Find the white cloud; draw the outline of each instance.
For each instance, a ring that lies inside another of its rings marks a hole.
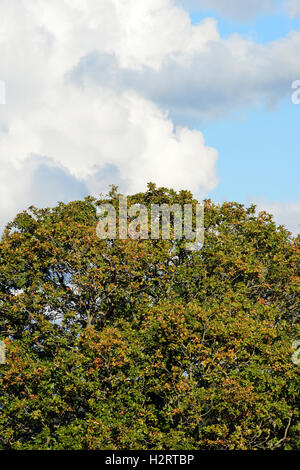
[[[287,0],[285,4],[286,10],[287,12],[292,18],[300,16],[300,1],[298,0]]]
[[[144,65],[158,70],[165,57],[185,48],[191,52],[204,49],[208,40],[218,36],[213,22],[208,21],[196,30],[191,31],[188,15],[165,0],[138,3],[131,1],[88,0],[84,2],[73,0],[53,0],[49,3],[42,0],[3,0],[0,6],[1,21],[0,28],[0,54],[2,62],[2,74],[7,86],[7,105],[1,108],[0,123],[1,205],[2,219],[13,216],[16,211],[30,203],[52,203],[55,191],[32,182],[37,173],[37,163],[32,163],[31,154],[48,156],[38,163],[47,167],[50,175],[53,162],[71,178],[80,196],[82,188],[95,193],[107,190],[107,185],[119,181],[121,188],[129,192],[144,190],[149,180],[178,189],[188,188],[200,195],[213,190],[217,183],[216,172],[217,151],[206,146],[201,132],[174,126],[167,114],[156,104],[133,89],[114,89],[111,84],[97,85],[87,81],[82,88],[69,79],[71,73],[83,57],[95,50],[116,55],[119,65],[135,70]]]
[[[225,40],[220,38],[210,41],[203,50],[188,53],[179,51],[177,55],[166,57],[158,69],[143,65],[137,70],[133,71],[129,68],[121,68],[115,55],[92,54],[92,56],[81,61],[73,71],[72,79],[83,82],[88,79],[96,83],[105,84],[122,89],[134,89],[178,118],[180,122],[195,121],[200,118],[205,120],[229,114],[233,111],[242,107],[251,107],[264,103],[267,108],[272,109],[282,100],[291,97],[291,84],[300,74],[300,33],[294,32],[284,38],[264,45],[258,44],[250,39],[245,40],[236,34]]]
[[[32,205],[38,205],[43,206],[50,205],[54,205],[59,201],[64,201],[66,202],[86,196],[88,191],[84,183],[77,180],[67,169],[57,162],[50,158],[31,155],[23,161],[17,167],[13,164],[7,161],[1,160],[0,185],[0,228],[2,229],[9,220],[17,213]]]
[[[186,188],[201,196],[213,190],[217,184],[216,169],[217,151],[206,146],[201,132],[189,129],[184,125],[176,127],[170,116],[213,117],[236,107],[255,104],[262,100],[272,105],[290,91],[290,82],[300,73],[300,34],[295,33],[284,39],[267,45],[260,45],[236,35],[226,40],[220,37],[216,21],[210,17],[198,25],[191,25],[188,13],[169,0],[62,0],[0,0],[0,40],[1,78],[6,84],[6,105],[0,107],[0,134],[1,196],[0,209],[4,217],[11,217],[17,209],[33,200],[42,203],[52,202],[56,191],[64,197],[61,181],[68,181],[80,198],[84,187],[91,192],[105,191],[108,184],[118,181],[122,189],[129,192],[144,190],[146,182],[151,181],[178,189]],[[53,191],[37,184],[36,176],[44,164],[54,187]],[[47,156],[37,161],[32,155]]]
[[[232,18],[236,20],[241,20],[245,21],[251,19],[260,14],[272,11],[272,9],[276,7],[277,0],[208,0],[176,0],[186,8],[206,10],[214,9],[223,16]]]
[[[270,214],[274,215],[274,221],[279,225],[284,225],[294,236],[300,233],[300,202],[282,202],[270,201],[266,199],[262,198],[252,198],[250,203],[254,203],[257,207],[257,211],[265,211]]]

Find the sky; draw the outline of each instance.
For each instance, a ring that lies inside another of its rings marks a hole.
[[[0,0],[0,229],[19,212],[33,204],[41,207],[108,192],[110,184],[116,184],[124,194],[145,190],[149,181],[178,190],[189,189],[200,199],[210,197],[214,202],[235,201],[248,205],[255,203],[259,209],[272,213],[277,223],[283,224],[295,234],[299,232],[300,216],[299,166],[300,80],[300,0],[151,0],[8,0]]]

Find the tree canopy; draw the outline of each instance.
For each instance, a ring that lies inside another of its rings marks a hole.
[[[293,352],[292,344],[299,336],[299,237],[293,237],[284,227],[276,225],[271,215],[234,202],[219,205],[205,199],[205,236],[203,249],[196,251],[187,251],[184,240],[101,240],[96,236],[97,208],[105,201],[117,205],[118,191],[114,186],[108,196],[58,204],[55,208],[31,208],[17,215],[5,229],[0,246],[0,339],[6,344],[6,364],[0,365],[0,449],[294,449],[299,448],[299,367],[291,359]],[[130,203],[154,204],[197,203],[190,191],[179,192],[149,184],[148,191],[127,197]]]

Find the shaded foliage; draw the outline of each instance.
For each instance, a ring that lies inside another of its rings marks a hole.
[[[184,240],[101,240],[96,237],[97,208],[103,201],[118,204],[118,189],[113,187],[108,196],[97,199],[89,197],[50,209],[31,208],[20,214],[7,226],[0,245],[0,339],[4,340],[7,348],[7,363],[0,366],[0,449],[299,449],[299,368],[291,361],[293,340],[299,337],[299,237],[294,238],[282,227],[277,227],[269,213],[256,214],[254,205],[248,208],[236,203],[213,204],[210,200],[205,200],[205,244],[201,251],[186,251]],[[177,192],[149,184],[147,192],[128,197],[129,204],[198,203],[188,191]]]

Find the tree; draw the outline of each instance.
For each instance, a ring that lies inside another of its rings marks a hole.
[[[55,208],[38,209],[33,207],[19,214],[6,228],[0,246],[0,337],[6,344],[7,363],[0,366],[0,449],[292,449],[299,448],[299,367],[291,361],[293,341],[299,337],[299,237],[294,237],[282,226],[277,226],[268,213],[255,214],[255,205],[248,208],[236,203],[213,204],[210,200],[205,200],[205,243],[200,251],[186,251],[185,240],[101,240],[96,236],[97,208],[105,201],[117,206],[118,192],[114,186],[108,196],[58,204]],[[147,191],[128,197],[129,203],[197,204],[189,191],[177,192],[149,184]]]

